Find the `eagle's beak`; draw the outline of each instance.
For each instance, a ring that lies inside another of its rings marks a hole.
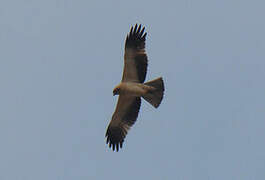
[[[118,93],[116,91],[113,91],[113,96],[114,96]]]

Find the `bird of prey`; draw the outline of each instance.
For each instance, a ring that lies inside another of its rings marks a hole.
[[[145,50],[145,46],[146,32],[144,32],[145,28],[140,23],[139,27],[136,23],[136,25],[130,29],[130,33],[127,35],[125,43],[124,64],[124,68],[121,83],[116,86],[113,91],[113,96],[118,95],[119,96],[115,112],[113,113],[112,118],[107,129],[105,137],[108,138],[106,142],[113,151],[119,151],[119,147],[121,149],[126,135],[131,126],[136,122],[141,104],[141,98],[143,98],[153,106],[156,108],[159,106],[163,98],[164,90],[164,85],[162,77],[160,77],[151,81],[144,83],[146,76],[148,62],[147,57]]]

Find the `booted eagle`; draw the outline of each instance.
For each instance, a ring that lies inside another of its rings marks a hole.
[[[121,149],[126,135],[131,126],[136,122],[141,104],[141,98],[143,98],[153,106],[156,108],[159,106],[163,98],[164,88],[164,84],[161,76],[160,77],[151,81],[144,83],[146,76],[148,62],[147,57],[145,50],[145,46],[146,32],[144,32],[145,28],[140,25],[138,27],[137,23],[134,27],[131,27],[130,32],[126,37],[125,46],[124,63],[124,67],[122,79],[121,83],[116,86],[113,91],[113,95],[120,95],[117,104],[116,109],[112,116],[112,120],[110,122],[105,135],[107,139],[106,143],[115,151],[115,148],[118,152],[120,147]]]

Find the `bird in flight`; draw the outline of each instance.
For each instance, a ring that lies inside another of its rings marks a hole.
[[[125,43],[124,64],[124,68],[121,83],[116,86],[113,91],[113,96],[118,95],[119,96],[115,111],[112,116],[112,120],[111,120],[107,129],[105,137],[108,138],[106,142],[113,151],[119,151],[119,147],[121,149],[126,135],[131,126],[136,122],[141,104],[141,98],[145,99],[149,103],[156,108],[159,106],[163,98],[164,90],[164,85],[162,77],[144,83],[146,76],[147,69],[148,63],[147,56],[145,50],[145,46],[146,32],[144,32],[145,28],[140,25],[138,27],[137,23],[134,27],[131,27],[130,32],[127,36]]]

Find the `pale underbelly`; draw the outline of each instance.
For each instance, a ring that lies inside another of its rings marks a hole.
[[[140,97],[146,94],[148,91],[150,87],[143,84],[137,83],[124,83],[124,87],[123,90],[124,90],[123,92],[128,95],[138,97]]]

